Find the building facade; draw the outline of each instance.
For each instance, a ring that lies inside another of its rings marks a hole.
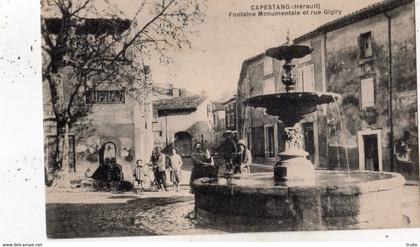
[[[225,112],[225,122],[226,130],[233,131],[237,131],[237,117],[236,113],[237,109],[237,105],[236,96],[233,97],[223,103],[224,108]]]
[[[305,44],[311,46],[313,50],[312,56],[299,65],[301,76],[307,71],[313,71],[313,80],[322,82],[319,86],[315,85],[316,90],[335,92],[344,96],[340,107],[330,104],[318,120],[319,137],[327,137],[322,142],[320,153],[327,153],[327,160],[321,161],[321,166],[333,169],[348,166],[352,169],[400,172],[407,180],[419,180],[418,150],[416,72],[415,27],[414,1],[406,0],[401,1],[387,0],[367,7],[354,13],[326,24],[294,40],[295,44]]]
[[[283,92],[284,88],[280,81],[280,73],[281,63],[263,54],[259,54],[244,61],[242,65],[237,91],[237,121],[239,138],[245,140],[255,159],[261,158],[264,159],[275,159],[278,153],[282,151],[283,147],[283,143],[281,139],[283,127],[280,121],[275,117],[266,114],[265,109],[249,107],[243,103],[247,98],[259,95]]]
[[[205,148],[209,148],[213,147],[214,141],[212,104],[206,95],[187,94],[185,90],[179,90],[180,94],[173,94],[169,97],[153,101],[154,116],[153,125],[154,145],[160,145],[167,149],[171,147],[176,147],[181,155],[189,157],[193,150],[193,145],[197,142],[201,142]]]
[[[264,108],[259,108],[247,107],[243,103],[247,98],[259,95],[279,93],[285,92],[285,88],[281,80],[281,70],[284,62],[276,60],[263,54],[260,54],[244,61],[242,67],[240,77],[238,84],[238,105],[237,110],[238,118],[239,134],[241,138],[246,140],[255,158],[271,159],[274,161],[279,153],[284,151],[284,143],[282,139],[284,126],[278,118],[273,116],[267,115]],[[318,135],[318,116],[323,112],[317,112],[308,116],[299,124],[304,134],[304,141],[305,149],[309,152],[309,157],[315,165],[318,165],[320,157],[319,145],[320,141]],[[322,87],[321,83],[316,83],[313,73],[313,68],[314,64],[311,61],[311,55],[301,59],[297,62],[296,69],[298,76],[296,91],[309,91],[320,90]]]
[[[316,112],[307,116],[300,123],[304,140],[304,147],[313,163],[319,168],[334,169],[353,169],[400,172],[408,180],[419,180],[417,117],[415,26],[414,0],[388,0],[370,6],[323,25],[318,28],[295,39],[293,43],[311,47],[314,52],[303,58],[295,60],[297,79],[296,91],[305,91],[334,92],[343,95],[343,100],[319,107]],[[256,109],[242,105],[245,99],[257,95],[284,92],[284,87],[279,79],[282,63],[260,54],[244,61],[242,67],[238,84],[237,100],[238,130],[241,138],[247,140],[254,156],[267,158],[276,156],[282,149],[282,130],[281,121],[265,114],[264,109]]]
[[[222,102],[212,102],[213,125],[213,126],[214,140],[214,147],[216,148],[220,146],[223,143],[224,139],[223,134],[225,133],[226,129],[226,119],[225,108]]]
[[[90,92],[90,96],[85,99],[91,104],[91,109],[87,115],[75,123],[69,131],[70,165],[74,171],[74,178],[85,177],[86,174],[91,175],[97,168],[100,164],[100,152],[105,149],[110,150],[109,154],[116,158],[117,163],[121,165],[125,179],[131,179],[132,175],[132,170],[135,166],[135,160],[140,159],[147,160],[150,156],[153,146],[152,123],[152,106],[151,102],[141,101],[126,90],[122,90],[109,85],[104,85],[100,88]],[[47,171],[50,173],[54,171],[54,161],[53,159],[56,146],[56,125],[51,103],[48,83],[44,82],[43,85],[44,117],[44,126],[45,160]]]

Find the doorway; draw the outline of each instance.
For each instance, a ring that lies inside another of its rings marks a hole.
[[[382,163],[381,136],[381,130],[369,130],[367,131],[359,131],[358,133],[359,169],[362,170],[381,171],[383,170]]]
[[[266,128],[267,134],[267,151],[266,149],[267,154],[267,158],[271,158],[275,156],[275,150],[274,133],[274,127],[268,127]]]
[[[175,133],[174,138],[175,138],[174,143],[174,147],[178,149],[178,154],[180,154],[182,156],[190,156],[192,151],[192,137],[190,133],[183,131]]]
[[[302,124],[304,137],[304,150],[308,152],[309,153],[309,157],[308,157],[314,164],[314,155],[315,151],[314,138],[314,124],[311,122],[307,122]]]

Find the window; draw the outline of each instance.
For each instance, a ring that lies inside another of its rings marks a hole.
[[[369,107],[373,107],[375,103],[375,99],[374,94],[375,90],[374,89],[374,82],[373,78],[369,78],[361,80],[361,100],[362,104],[361,105],[363,109]]]
[[[367,58],[371,57],[373,53],[372,50],[372,43],[371,32],[366,33],[362,34],[359,37],[359,42],[360,52],[361,58]]]
[[[298,70],[299,72],[298,76],[299,84],[302,88],[301,89],[302,92],[311,92],[315,91],[314,84],[314,69],[313,64],[308,65],[304,66]]]
[[[273,74],[273,58],[266,56],[264,58],[263,64],[264,62],[264,76]]]
[[[265,79],[263,83],[263,94],[274,94],[275,92],[275,86],[274,77],[270,77],[270,78]]]

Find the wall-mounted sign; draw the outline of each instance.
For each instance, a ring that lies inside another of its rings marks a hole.
[[[89,104],[121,104],[125,103],[125,90],[89,90],[87,91],[86,92],[86,103]]]
[[[417,101],[417,97],[416,92],[414,89],[413,91],[409,91],[405,92],[397,93],[397,105],[399,108],[404,107],[410,106],[411,105],[415,105]]]

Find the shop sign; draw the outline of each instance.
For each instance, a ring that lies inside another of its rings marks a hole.
[[[89,90],[87,91],[86,92],[86,103],[89,104],[121,104],[125,103],[125,90]]]

